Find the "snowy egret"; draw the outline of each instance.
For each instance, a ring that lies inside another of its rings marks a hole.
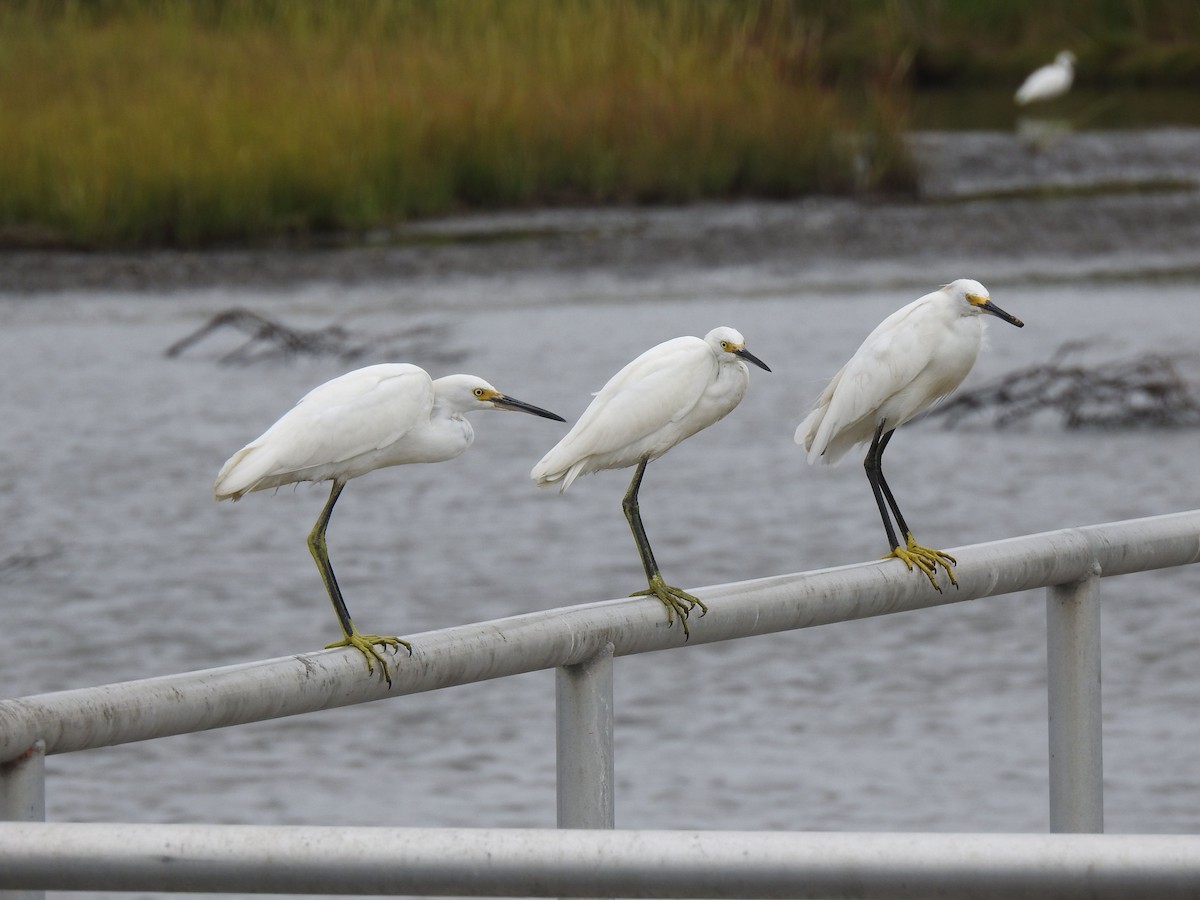
[[[987,289],[977,281],[961,278],[901,308],[878,325],[820,395],[814,408],[795,431],[795,441],[806,449],[808,462],[836,462],[853,446],[870,441],[864,465],[893,551],[887,556],[901,559],[911,571],[915,565],[940,592],[934,572],[941,564],[952,582],[958,586],[951,567],[956,561],[951,555],[917,544],[882,473],[881,457],[896,429],[952,392],[965,378],[974,364],[982,342],[983,324],[978,317],[986,312],[1020,328],[1024,323],[991,302]],[[889,506],[905,542],[898,541],[888,513]]]
[[[307,540],[345,636],[327,648],[353,646],[364,655],[369,673],[373,671],[372,659],[377,660],[390,687],[391,678],[386,659],[374,645],[412,650],[407,640],[356,631],[329,561],[325,535],[333,508],[348,481],[379,468],[410,463],[440,462],[460,456],[473,442],[473,429],[463,415],[474,410],[496,409],[520,411],[563,422],[558,415],[507,396],[479,377],[460,374],[432,380],[424,370],[412,364],[381,364],[355,370],[316,387],[258,438],[233,455],[220,470],[213,487],[216,500],[238,499],[247,493],[305,481],[332,481],[331,492]]]
[[[717,327],[703,338],[688,336],[675,338],[653,347],[624,367],[599,391],[569,433],[534,467],[530,475],[539,486],[561,481],[560,492],[565,492],[579,475],[637,465],[622,504],[650,587],[631,596],[655,596],[666,606],[669,624],[678,615],[686,637],[688,613],[697,605],[703,614],[708,608],[699,598],[665,583],[653,555],[639,512],[638,494],[646,466],[680,442],[725,417],[740,402],[748,386],[749,374],[744,359],[769,372],[769,367],[745,349],[744,337],[732,327]]]
[[[1017,91],[1014,97],[1016,104],[1023,106],[1031,103],[1049,100],[1064,94],[1070,89],[1074,74],[1073,67],[1076,60],[1074,54],[1069,51],[1061,51],[1053,63],[1039,68],[1029,75]]]

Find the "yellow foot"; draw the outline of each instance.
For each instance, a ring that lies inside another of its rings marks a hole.
[[[897,558],[904,562],[910,571],[915,567],[925,574],[933,587],[940,593],[942,589],[935,577],[936,567],[941,566],[953,585],[957,588],[957,581],[952,568],[956,563],[956,559],[945,552],[919,545],[911,533],[906,536],[906,548],[897,547],[884,558]]]
[[[672,625],[677,615],[687,639],[690,635],[688,624],[688,615],[694,608],[700,607],[702,617],[708,610],[707,605],[698,598],[678,588],[666,584],[660,576],[656,576],[650,580],[648,589],[633,593],[631,596],[655,596],[667,607],[668,621]]]
[[[330,649],[342,647],[353,647],[359,650],[364,656],[369,673],[373,673],[374,669],[373,659],[379,662],[389,688],[393,685],[387,660],[375,644],[394,649],[404,645],[410,657],[412,653],[412,647],[408,641],[392,636],[382,636],[374,634],[362,634],[356,631],[339,641],[326,645],[326,649]]]

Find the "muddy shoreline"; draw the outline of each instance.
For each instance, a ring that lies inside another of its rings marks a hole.
[[[544,209],[463,216],[411,224],[391,232],[343,241],[300,241],[265,247],[111,252],[12,249],[0,252],[7,293],[30,294],[85,290],[169,291],[230,285],[278,287],[313,281],[353,285],[370,281],[436,278],[447,273],[483,276],[539,270],[562,273],[615,270],[631,277],[666,269],[713,270],[750,266],[777,268],[794,280],[832,283],[849,277],[847,268],[868,279],[926,267],[940,273],[965,267],[1034,279],[1116,274],[1177,274],[1200,269],[1200,129],[1167,129],[1135,132],[1099,132],[1060,136],[1039,148],[1007,133],[923,133],[912,138],[923,169],[923,197],[918,200],[810,198],[794,201],[735,201],[671,207]]]

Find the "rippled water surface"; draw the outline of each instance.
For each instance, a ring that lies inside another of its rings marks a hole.
[[[216,505],[209,489],[219,465],[314,385],[355,365],[401,358],[440,374],[465,370],[573,420],[613,371],[658,340],[734,324],[774,373],[753,372],[748,397],[730,417],[649,466],[641,498],[646,524],[668,581],[693,587],[879,557],[886,543],[861,466],[809,469],[790,436],[824,383],[881,317],[936,285],[961,275],[977,276],[1026,329],[990,321],[988,345],[969,384],[1050,359],[1065,341],[1087,341],[1083,360],[1125,359],[1151,349],[1180,354],[1183,375],[1199,382],[1197,245],[1170,235],[1114,264],[1114,255],[1036,235],[1067,212],[1047,200],[1024,224],[1043,254],[1011,253],[970,237],[939,266],[894,255],[730,254],[723,236],[821,229],[894,222],[899,240],[919,243],[922,227],[953,232],[936,215],[988,221],[979,204],[894,208],[801,204],[582,215],[573,240],[600,242],[574,263],[537,264],[436,266],[436,248],[409,277],[366,265],[359,277],[192,279],[148,287],[60,286],[0,293],[0,371],[3,375],[0,496],[7,537],[0,553],[0,682],[5,696],[19,696],[310,651],[338,636],[336,623],[304,542],[327,488],[304,485]],[[616,667],[617,826],[663,828],[1039,831],[1047,829],[1044,595],[1040,592],[621,660]],[[342,710],[48,760],[48,817],[57,820],[553,827],[554,821],[553,673],[547,672]],[[630,593],[645,583],[619,504],[629,472],[584,477],[565,495],[533,489],[527,471],[566,427],[530,416],[475,415],[476,446],[453,463],[382,470],[349,485],[329,529],[330,552],[358,625],[400,635]],[[890,479],[918,536],[936,546],[956,546],[1040,531],[1194,508],[1200,503],[1196,432],[1070,432],[1045,419],[1018,430],[904,428],[888,452]],[[1112,831],[1199,831],[1200,568],[1122,577],[1103,583],[1106,826]],[[377,359],[315,358],[225,366],[217,358],[237,342],[219,337],[171,360],[162,351],[220,310],[237,306],[305,328],[337,321],[353,333],[386,339]],[[1146,232],[1189,200],[1173,195],[1120,206]],[[1101,199],[1074,226],[1102,244],[1113,231],[1100,221]],[[678,234],[657,263],[632,243]]]

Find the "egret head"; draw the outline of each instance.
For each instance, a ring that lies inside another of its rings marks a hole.
[[[433,383],[437,402],[457,412],[464,413],[482,409],[496,409],[524,412],[559,421],[566,421],[556,414],[508,396],[481,378],[471,375],[457,374],[436,379]]]
[[[1076,62],[1076,57],[1070,50],[1065,50],[1058,53],[1055,60],[1055,64],[1061,67],[1071,68]]]
[[[736,329],[726,326],[722,326],[712,330],[706,335],[705,339],[719,359],[726,355],[730,355],[754,364],[766,371],[771,372],[769,367],[745,348],[745,339]]]
[[[943,287],[943,292],[962,303],[965,315],[991,314],[1017,327],[1023,327],[1024,323],[1019,319],[1003,310],[992,302],[987,289],[980,283],[972,279],[959,279]]]

